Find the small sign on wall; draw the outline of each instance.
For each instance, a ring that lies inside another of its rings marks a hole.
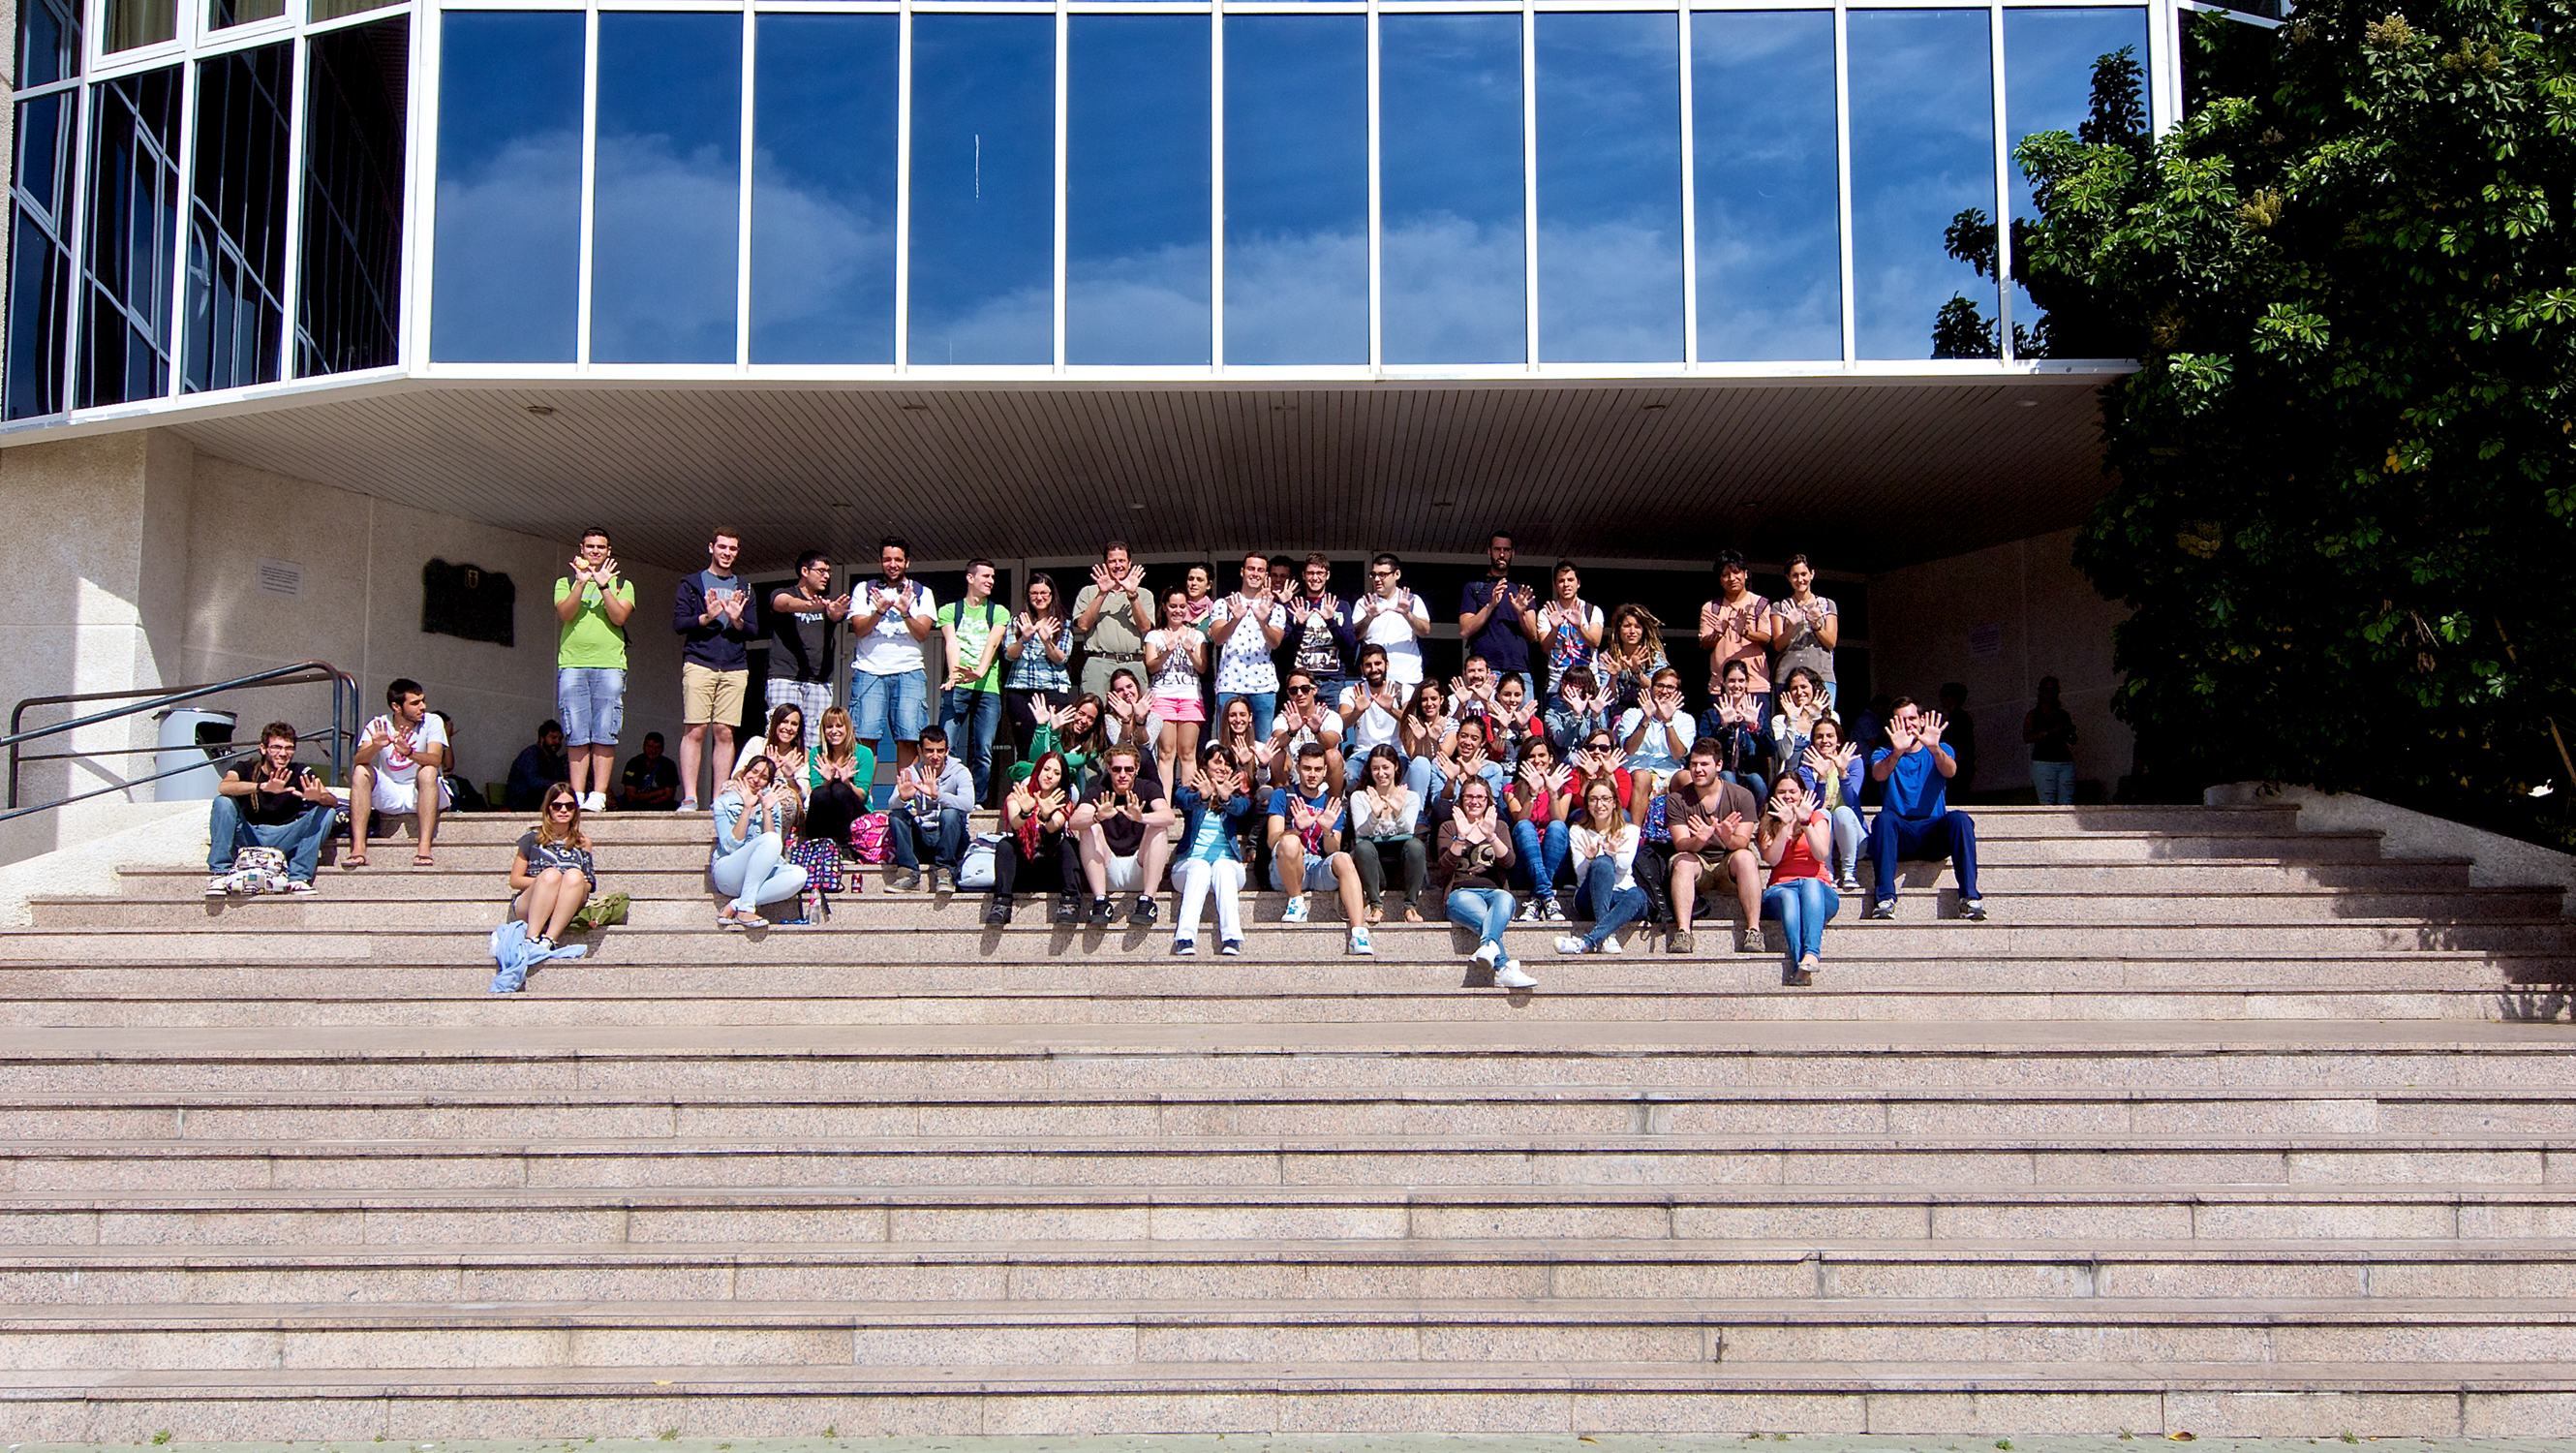
[[[1969,657],[1975,662],[1986,663],[2000,661],[2003,655],[2003,628],[2000,623],[1988,622],[1971,625],[1968,634]]]
[[[300,595],[303,570],[300,563],[261,558],[256,563],[256,586],[261,592],[291,597]]]

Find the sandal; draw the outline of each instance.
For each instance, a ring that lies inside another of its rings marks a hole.
[[[343,854],[339,861],[339,865],[345,872],[369,866],[369,859],[362,850]]]
[[[414,867],[431,867],[435,865],[432,855],[426,853],[415,853],[412,860]]]

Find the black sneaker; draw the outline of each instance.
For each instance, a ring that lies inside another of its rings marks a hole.
[[[1140,894],[1135,900],[1127,919],[1128,926],[1139,928],[1149,927],[1156,923],[1159,917],[1159,903],[1153,896]]]
[[[1096,898],[1091,907],[1088,917],[1089,925],[1096,928],[1105,928],[1111,924],[1114,913],[1114,906],[1111,899],[1105,896]]]
[[[1005,926],[1010,922],[1012,914],[1012,904],[1009,899],[997,894],[989,896],[982,915],[982,922],[988,926]]]
[[[1987,918],[1987,910],[1981,898],[1968,898],[1962,900],[1960,906],[1960,917],[1968,921],[1981,922]]]
[[[1061,925],[1070,925],[1078,923],[1081,918],[1081,906],[1077,898],[1070,894],[1059,894],[1056,898],[1052,917],[1054,923]]]

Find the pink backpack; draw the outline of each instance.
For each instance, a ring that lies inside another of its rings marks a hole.
[[[887,861],[889,821],[887,814],[879,812],[861,814],[854,822],[850,832],[851,847],[860,861],[867,864],[881,864]]]

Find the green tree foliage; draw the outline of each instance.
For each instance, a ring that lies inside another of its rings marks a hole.
[[[2121,714],[2138,729],[2143,761],[2169,785],[2248,776],[2394,793],[2495,820],[2535,781],[2566,778],[2546,721],[2570,725],[2576,638],[2576,24],[2563,0],[2307,0],[2274,31],[2200,14],[2185,33],[2187,116],[2152,146],[2113,134],[2031,136],[2018,150],[2042,220],[2016,233],[2017,267],[2057,328],[2083,334],[2083,354],[2136,357],[2140,370],[2104,392],[2110,492],[2079,536],[2078,561],[2102,591],[2135,609],[2117,635]]]

